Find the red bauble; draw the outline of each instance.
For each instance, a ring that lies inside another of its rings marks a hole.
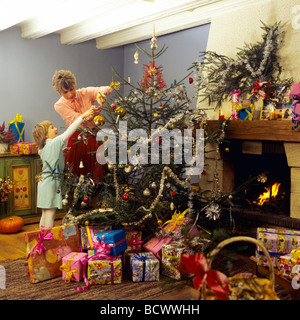
[[[89,197],[88,196],[84,196],[82,201],[85,203],[88,203],[89,201]]]
[[[116,105],[115,104],[111,104],[110,106],[112,110],[115,110],[116,109]]]
[[[122,199],[124,200],[128,200],[129,198],[129,196],[125,193],[124,195],[123,193]]]
[[[192,84],[193,82],[193,78],[191,76],[189,79],[189,83]]]

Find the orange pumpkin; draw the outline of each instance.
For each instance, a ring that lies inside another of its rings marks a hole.
[[[3,233],[14,233],[22,229],[24,225],[24,221],[22,217],[16,216],[10,216],[12,217],[7,217],[1,220],[0,221],[0,232]]]

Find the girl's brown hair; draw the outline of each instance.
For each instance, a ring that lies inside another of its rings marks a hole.
[[[34,128],[32,132],[32,136],[34,140],[37,145],[38,149],[42,149],[45,145],[49,128],[52,124],[50,121],[46,120],[37,124]]]
[[[67,70],[58,70],[60,71],[56,71],[52,79],[52,88],[60,94],[64,91],[69,90],[75,87],[76,87],[76,79],[74,75],[74,74]]]

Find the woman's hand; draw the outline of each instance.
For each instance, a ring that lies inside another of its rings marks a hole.
[[[81,116],[84,121],[89,121],[93,119],[95,115],[99,112],[97,107],[95,106],[91,106],[91,108],[84,113],[81,115],[83,116]]]

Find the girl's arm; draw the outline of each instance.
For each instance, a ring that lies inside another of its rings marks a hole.
[[[68,140],[77,129],[82,123],[84,121],[92,117],[96,111],[96,107],[92,106],[90,109],[76,119],[67,129],[61,136],[63,140],[64,143]]]

